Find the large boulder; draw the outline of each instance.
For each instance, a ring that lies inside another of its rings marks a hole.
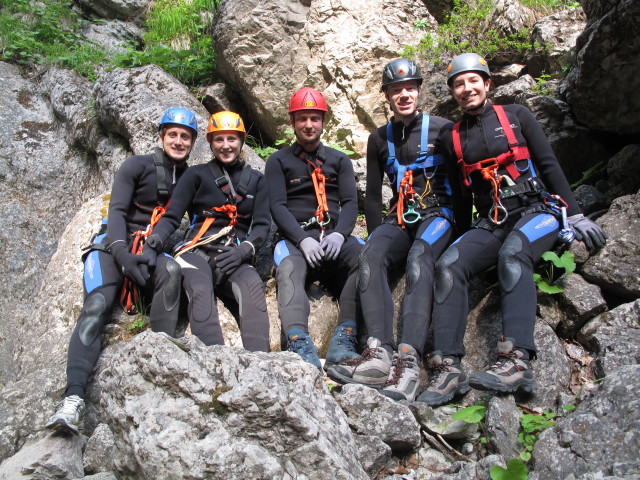
[[[435,27],[435,21],[422,2],[408,2],[400,0],[348,0],[332,1],[244,0],[222,3],[215,17],[213,34],[218,73],[244,100],[261,129],[272,139],[280,138],[289,126],[288,101],[293,92],[304,85],[316,88],[324,94],[328,102],[330,112],[325,126],[326,136],[331,142],[340,141],[354,147],[357,153],[364,155],[368,133],[388,120],[384,97],[379,91],[383,65],[397,56],[405,44],[418,45],[422,34],[411,26],[414,20],[425,20]]]
[[[591,5],[585,7],[589,22],[587,27],[577,40],[577,64],[568,74],[566,97],[579,121],[591,129],[624,134],[640,133],[640,117],[636,114],[640,107],[640,95],[635,86],[640,70],[640,21],[640,2],[633,0],[621,0],[617,2],[588,2],[599,6]]]

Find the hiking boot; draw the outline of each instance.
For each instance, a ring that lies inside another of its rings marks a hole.
[[[520,350],[515,348],[515,340],[511,338],[504,338],[498,343],[497,360],[487,371],[475,374],[470,377],[469,382],[472,387],[477,389],[494,391],[499,392],[515,392],[520,390],[526,392],[533,392],[537,387],[531,366],[528,360],[523,359],[524,353]]]
[[[393,354],[392,365],[387,380],[382,387],[380,393],[394,400],[407,400],[410,402],[414,401],[419,384],[420,369],[418,363],[418,355],[415,349],[410,345],[403,343],[399,345],[398,352]]]
[[[367,342],[367,348],[363,351],[362,355],[351,364],[335,365],[329,368],[327,372],[330,378],[341,383],[356,383],[361,384],[375,388],[381,387],[385,382],[389,374],[392,362],[390,354],[381,345],[380,341],[376,338],[370,337]]]
[[[306,362],[315,366],[319,369],[321,369],[321,363],[318,354],[317,349],[309,335],[300,329],[292,329],[287,333],[288,341],[288,350],[297,354]]]
[[[357,340],[356,327],[355,322],[345,322],[337,326],[330,342],[326,356],[325,367],[329,367],[335,364],[350,364],[361,356],[356,351]]]
[[[85,403],[83,399],[76,395],[72,395],[64,398],[58,406],[56,412],[49,419],[45,427],[49,429],[64,431],[63,430],[79,433],[79,423],[85,408]]]
[[[466,375],[462,369],[459,363],[454,363],[454,359],[450,358],[442,358],[442,351],[436,351],[428,355],[427,368],[431,377],[428,387],[418,396],[417,401],[423,402],[431,406],[437,406],[445,404],[452,400],[455,395],[464,394],[470,390],[469,383]]]

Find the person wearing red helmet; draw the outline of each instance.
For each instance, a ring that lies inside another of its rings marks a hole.
[[[365,201],[365,211],[369,237],[360,258],[359,279],[360,304],[369,339],[368,345],[355,365],[331,367],[328,372],[330,377],[342,383],[358,383],[381,389],[380,393],[396,400],[414,401],[419,385],[420,363],[430,324],[434,263],[450,243],[453,233],[453,219],[450,176],[440,152],[439,138],[441,131],[452,123],[448,120],[421,112],[417,103],[423,77],[418,66],[413,60],[399,58],[388,63],[383,70],[381,88],[393,114],[390,122],[370,134],[367,149],[367,181]],[[401,316],[402,333],[397,349],[394,337],[394,305],[387,273],[406,265],[406,287]],[[394,192],[388,214],[383,217],[382,190],[385,174]]]
[[[491,72],[485,59],[476,53],[464,53],[454,58],[447,68],[447,84],[453,97],[464,112],[463,119],[442,135],[443,154],[447,162],[457,167],[466,195],[457,222],[462,231],[468,230],[447,249],[436,264],[433,316],[434,322],[434,351],[429,355],[428,366],[432,376],[429,385],[416,399],[433,406],[447,403],[457,394],[464,394],[470,387],[497,392],[535,391],[536,383],[530,361],[536,354],[534,335],[537,301],[532,269],[544,251],[554,248],[558,240],[569,244],[575,236],[590,248],[603,246],[607,237],[599,226],[583,216],[557,159],[542,129],[531,112],[522,105],[492,105],[487,98],[491,82]],[[470,278],[492,266],[496,266],[501,295],[502,335],[497,344],[497,361],[486,371],[467,377],[461,366],[468,310],[468,283]],[[478,213],[478,219],[471,224],[472,200]]]
[[[187,160],[197,137],[197,120],[194,113],[184,108],[170,108],[164,113],[158,126],[158,136],[162,148],[156,148],[153,154],[129,156],[118,169],[111,190],[108,218],[103,219],[101,231],[96,235],[84,258],[84,303],[70,340],[67,359],[67,385],[63,401],[46,424],[47,428],[77,433],[84,408],[85,391],[91,374],[100,354],[102,332],[124,283],[139,293],[152,298],[149,315],[152,330],[175,335],[178,320],[180,291],[180,267],[170,256],[161,255],[151,260],[132,252],[132,242],[151,227],[155,213],[163,210],[170,198],[176,184],[187,169]]]
[[[339,324],[331,340],[326,357],[327,365],[351,361],[359,356],[356,351],[356,281],[358,258],[362,245],[351,233],[357,217],[357,194],[352,163],[346,155],[321,143],[324,122],[328,109],[324,96],[317,90],[306,87],[294,93],[289,102],[290,121],[296,136],[295,143],[271,155],[267,161],[265,173],[268,182],[271,213],[282,239],[275,246],[274,257],[277,268],[278,305],[282,328],[288,340],[288,349],[300,355],[306,361],[321,369],[317,350],[308,332],[309,302],[305,289],[308,267],[327,281],[328,285],[341,289]]]
[[[269,323],[263,282],[252,264],[256,251],[266,243],[271,223],[269,216],[267,186],[263,174],[248,165],[241,154],[246,134],[244,123],[239,115],[233,112],[222,111],[212,115],[209,120],[206,137],[214,156],[208,163],[191,167],[176,188],[167,211],[147,240],[143,254],[154,255],[178,227],[185,213],[189,213],[192,220],[183,241],[176,246],[174,255],[182,268],[184,289],[189,300],[188,316],[192,333],[207,345],[225,345],[217,310],[216,295],[238,303],[240,333],[244,349],[252,351],[267,351],[269,343]]]

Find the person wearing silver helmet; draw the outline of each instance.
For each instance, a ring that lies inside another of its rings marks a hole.
[[[421,359],[430,325],[434,263],[451,242],[453,234],[453,216],[449,173],[440,152],[439,136],[451,121],[424,113],[419,108],[418,99],[423,78],[418,65],[412,60],[401,58],[390,62],[384,67],[381,88],[393,114],[390,122],[372,132],[368,139],[365,211],[369,236],[359,260],[359,296],[369,341],[361,357],[352,365],[334,367],[328,370],[329,376],[343,383],[358,383],[381,389],[380,393],[393,399],[413,401],[418,390]],[[406,265],[406,288],[401,315],[402,335],[396,348],[393,329],[394,307],[388,274]],[[393,190],[389,213],[383,217],[382,190],[385,174]]]
[[[180,266],[169,256],[160,255],[153,261],[138,254],[137,245],[141,245],[154,222],[162,213],[178,180],[187,169],[187,161],[196,140],[198,128],[195,114],[184,108],[170,108],[164,113],[158,126],[159,145],[152,154],[129,156],[118,169],[112,186],[108,214],[84,257],[84,303],[70,340],[67,359],[67,384],[63,400],[46,424],[46,428],[77,433],[85,404],[84,399],[89,378],[100,355],[102,331],[121,292],[132,302],[123,302],[123,308],[133,311],[139,294],[151,298],[149,317],[152,330],[174,335],[178,320],[181,278]]]
[[[474,53],[465,53],[454,58],[447,68],[447,84],[453,97],[464,112],[462,120],[446,131],[442,137],[443,154],[447,162],[457,166],[466,197],[462,200],[465,205],[456,216],[458,227],[467,231],[449,247],[437,262],[433,311],[434,333],[434,351],[428,356],[428,367],[433,375],[427,388],[417,399],[433,406],[447,403],[457,394],[464,394],[470,387],[498,392],[535,391],[536,383],[530,362],[536,355],[534,336],[537,300],[533,272],[534,265],[545,251],[553,249],[558,241],[569,242],[575,237],[583,241],[590,250],[604,245],[607,237],[601,228],[582,214],[557,159],[542,129],[531,112],[522,105],[494,105],[487,99],[491,83],[491,72],[485,59]],[[488,370],[467,377],[459,362],[465,352],[463,342],[468,312],[468,282],[474,275],[496,265],[501,295],[502,333],[497,345],[497,360]],[[479,217],[471,224],[472,200]]]

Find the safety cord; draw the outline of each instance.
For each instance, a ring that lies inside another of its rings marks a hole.
[[[229,219],[228,229],[223,229],[216,234],[208,237],[199,242],[202,237],[208,230],[215,220],[215,218],[211,217],[205,218],[198,232],[194,238],[174,255],[176,258],[187,251],[200,245],[208,243],[216,239],[228,234],[237,223],[237,208],[235,204],[226,204],[220,207],[213,207],[212,210],[226,214]],[[224,230],[223,234],[220,233]]]
[[[398,192],[397,213],[396,211],[398,223],[404,230],[406,222],[410,224],[417,222],[421,217],[420,213],[414,211],[416,204],[415,198],[418,194],[413,187],[413,170],[406,170],[400,184],[400,188]],[[405,203],[408,210],[405,213]]]

